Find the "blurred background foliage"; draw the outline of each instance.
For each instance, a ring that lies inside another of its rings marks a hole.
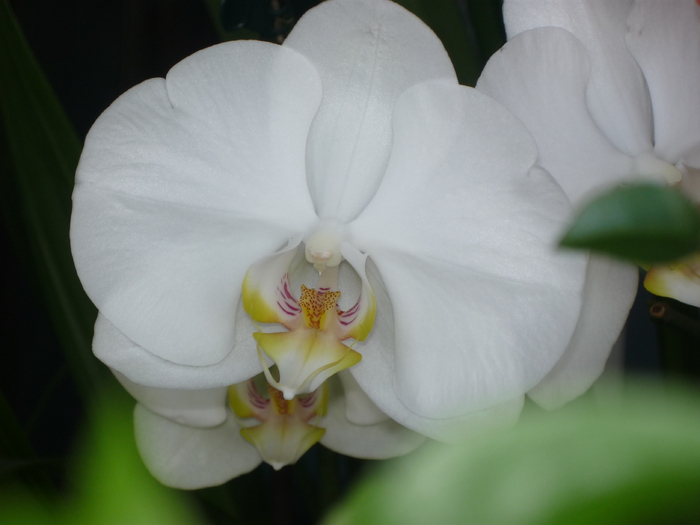
[[[165,75],[170,67],[193,52],[226,39],[256,38],[280,43],[302,14],[319,2],[315,0],[119,0],[108,2],[81,1],[0,0],[0,228],[3,316],[0,335],[0,523],[251,523],[298,524],[317,523],[374,464],[344,457],[317,446],[296,465],[276,472],[264,465],[252,473],[219,487],[186,493],[164,489],[150,478],[136,457],[132,436],[130,399],[114,385],[113,376],[91,355],[90,346],[95,310],[82,291],[71,262],[68,240],[71,189],[82,140],[97,116],[121,93],[147,78]],[[331,523],[409,523],[417,508],[460,512],[460,503],[473,502],[474,523],[509,523],[492,498],[509,496],[505,481],[527,488],[542,458],[541,439],[558,451],[546,461],[577,454],[592,435],[607,436],[589,450],[621,450],[637,440],[641,417],[637,412],[614,433],[616,416],[573,412],[554,419],[542,416],[530,405],[521,427],[496,439],[477,437],[470,447],[449,452],[435,446],[406,461],[392,461],[353,494],[348,503],[331,518]],[[698,381],[698,310],[641,292],[627,328],[626,351],[611,360],[629,372],[643,372],[663,380],[680,376]],[[461,83],[473,86],[489,56],[505,42],[500,0],[403,0],[398,2],[419,16],[439,35],[451,57]],[[697,403],[684,397],[665,419],[660,408],[654,443],[634,448],[633,454],[651,457],[673,444],[677,454],[657,463],[663,473],[680,465],[683,454],[699,473],[696,455],[687,448],[698,444],[682,437],[684,417],[698,416]],[[521,523],[565,523],[552,520],[576,506],[577,487],[550,475],[551,485],[539,484],[541,492],[561,487],[560,510],[529,513],[533,520]],[[672,473],[652,484],[654,470],[646,470],[635,498],[650,493],[667,494]],[[677,473],[691,490],[697,490],[697,478],[680,469]],[[647,302],[663,306],[663,314],[650,321]],[[492,482],[467,496],[461,488],[478,484],[481,478]],[[502,454],[527,466],[512,472]],[[696,420],[688,421],[687,432],[698,436]],[[606,477],[597,465],[585,475]],[[576,477],[573,469],[566,480],[572,484]],[[581,427],[581,435],[563,430]],[[511,495],[526,498],[520,488]]]
[[[597,400],[588,395],[553,413],[527,410],[515,428],[501,432],[470,436],[464,443],[452,446],[431,443],[398,464],[381,467],[372,477],[355,487],[350,496],[329,515],[325,525],[477,524],[484,525],[687,525],[700,523],[700,399],[697,391],[653,382],[629,383],[623,390],[617,385],[600,385]]]

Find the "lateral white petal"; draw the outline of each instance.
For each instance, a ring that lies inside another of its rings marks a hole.
[[[138,403],[134,412],[135,436],[138,449],[146,466],[156,479],[165,485],[182,489],[195,489],[219,485],[232,478],[251,471],[262,461],[257,449],[246,441],[240,434],[240,427],[229,410],[226,421],[217,427],[209,428],[197,428],[178,424],[154,413]]]
[[[555,242],[570,212],[568,200],[556,183],[541,169],[529,170],[537,154],[533,140],[515,116],[498,103],[474,89],[434,81],[410,88],[396,106],[394,150],[383,182],[372,202],[349,227],[358,247],[373,258],[389,293],[395,314],[396,352],[395,382],[399,396],[412,411],[425,417],[446,418],[477,411],[517,398],[540,381],[559,359],[569,343],[579,315],[585,271],[584,256],[555,253]]]
[[[582,42],[591,59],[591,78],[585,95],[593,118],[613,144],[622,151],[633,156],[649,150],[652,145],[652,119],[651,106],[642,73],[626,46],[624,38],[627,18],[633,0],[506,0],[504,7],[504,18],[509,38],[530,29],[552,26],[568,30]],[[527,63],[534,63],[540,58],[533,54]]]
[[[491,57],[477,83],[477,88],[508,107],[525,125],[536,140],[539,152],[538,163],[553,175],[573,202],[578,202],[592,193],[631,177],[632,159],[615,148],[592,120],[585,99],[585,92],[589,77],[589,58],[581,43],[568,32],[557,28],[546,28],[519,34]]]
[[[366,394],[359,385],[349,370],[344,370],[338,373],[338,377],[341,382],[343,389],[345,409],[345,417],[347,421],[355,425],[374,425],[385,421],[389,419]]]
[[[415,83],[434,78],[447,78],[456,83],[456,78],[451,62],[440,41],[424,23],[397,4],[382,0],[331,0],[321,4],[301,18],[283,45],[303,53],[317,67],[323,83],[323,101],[311,127],[307,148],[309,188],[320,218],[337,218],[341,223],[353,219],[372,197],[383,176],[389,156],[392,141],[391,116],[396,99],[406,89]]]
[[[130,340],[108,320],[99,313],[95,326],[93,349],[95,356],[112,369],[124,375],[132,381],[139,384],[157,388],[176,389],[201,389],[223,387],[245,380],[256,375],[262,371],[261,363],[257,356],[256,345],[252,335],[257,329],[243,309],[239,307],[236,320],[236,340],[233,351],[222,361],[213,365],[203,366],[192,366],[177,364],[154,355]]]
[[[343,388],[335,381],[329,381],[330,396],[327,414],[319,423],[326,431],[319,443],[336,452],[350,456],[367,459],[383,459],[403,455],[413,451],[425,441],[425,437],[402,426],[385,416],[382,421],[366,424],[359,424],[352,422],[346,417],[347,413],[346,398],[343,392]]]
[[[438,440],[452,442],[459,441],[471,432],[478,431],[488,428],[498,428],[513,425],[518,420],[524,401],[524,395],[484,410],[470,413],[458,417],[441,419],[421,416],[410,410],[399,398],[394,388],[395,354],[401,350],[395,347],[394,320],[393,307],[375,264],[370,257],[367,262],[367,276],[375,293],[377,304],[377,311],[374,328],[366,340],[358,344],[354,347],[363,354],[363,359],[349,370],[365,394],[376,404],[378,408],[400,424],[424,435]]]
[[[611,350],[624,325],[637,292],[638,278],[638,271],[635,266],[618,262],[600,256],[590,256],[588,265],[584,293],[583,308],[574,334],[565,354],[541,382],[528,392],[529,397],[545,408],[554,409],[572,400],[585,392],[602,373]]]
[[[700,112],[700,7],[694,0],[661,1],[636,1],[628,20],[629,27],[626,37],[627,45],[643,71],[650,93],[654,115],[655,150],[666,160],[674,164],[694,148],[700,145],[700,125],[697,120]]]
[[[214,427],[220,425],[226,420],[227,414],[226,401],[227,387],[193,390],[164,389],[149,387],[132,382],[123,375],[113,370],[114,375],[126,390],[141,404],[153,412],[179,424],[195,427]]]
[[[319,79],[312,65],[295,51],[259,42],[226,43],[197,53],[175,66],[166,79],[152,79],[128,91],[103,113],[88,134],[77,175],[71,231],[73,255],[84,287],[101,312],[128,337],[157,356],[184,365],[209,365],[222,360],[230,351],[234,340],[233,326],[243,278],[251,263],[283,246],[289,237],[304,230],[316,220],[305,180],[305,146],[308,129],[321,97]]]

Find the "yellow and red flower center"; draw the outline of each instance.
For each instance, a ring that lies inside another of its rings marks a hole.
[[[326,414],[328,393],[326,386],[322,385],[319,389],[307,395],[294,397],[290,400],[286,399],[281,391],[267,384],[267,398],[259,392],[255,379],[250,380],[229,387],[229,404],[243,427],[240,432],[243,437],[257,448],[264,460],[277,470],[286,465],[293,464],[312,446],[322,438],[326,430],[317,426],[319,420]]]

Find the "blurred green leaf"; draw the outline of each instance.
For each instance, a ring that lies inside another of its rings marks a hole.
[[[81,452],[81,459],[77,473],[78,494],[73,506],[67,511],[67,523],[75,524],[126,525],[151,525],[155,524],[182,525],[197,523],[191,511],[184,503],[181,492],[166,488],[154,479],[144,466],[136,449],[133,426],[133,400],[123,391],[115,389],[111,395],[105,396],[94,405],[91,416],[91,430]]]
[[[19,487],[13,487],[4,491],[0,496],[0,525],[58,525],[55,516],[42,500],[37,498],[25,490]]]
[[[649,184],[641,184],[617,188],[596,198],[577,216],[573,225],[561,241],[561,246],[592,250],[637,263],[654,263],[675,260],[698,249],[700,245],[700,216],[695,205],[676,189]]]
[[[5,172],[0,180],[0,202],[5,221],[22,260],[31,264],[50,316],[77,383],[86,394],[92,394],[97,386],[107,375],[91,354],[91,337],[96,311],[85,295],[75,272],[69,246],[69,229],[73,180],[81,148],[79,141],[34,58],[6,0],[0,0],[0,111],[2,151],[10,159],[3,162]]]
[[[558,412],[529,414],[513,429],[473,436],[461,445],[435,445],[424,448],[391,469],[383,469],[368,478],[324,521],[328,525],[458,524],[475,525],[619,525],[699,523],[700,518],[700,398],[698,392],[670,392],[659,386],[643,385],[633,389],[623,400],[618,396],[579,402]]]
[[[133,430],[133,402],[126,393],[115,389],[110,395],[101,396],[93,403],[90,420],[90,429],[84,439],[78,455],[78,465],[74,472],[76,492],[58,504],[36,497],[17,487],[0,501],[0,524],[67,525],[190,525],[200,523],[183,498],[183,493],[164,487],[150,475],[143,464],[136,449]]]

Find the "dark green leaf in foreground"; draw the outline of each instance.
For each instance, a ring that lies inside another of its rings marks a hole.
[[[327,519],[326,525],[412,525],[453,524],[476,525],[673,525],[700,523],[700,397],[698,392],[669,392],[658,386],[645,385],[630,391],[623,401],[616,395],[595,403],[580,401],[557,412],[528,414],[514,429],[474,436],[461,445],[425,447],[389,469],[385,468],[365,480]]]
[[[637,263],[654,263],[675,260],[698,249],[700,241],[700,216],[695,205],[678,190],[650,184],[640,184],[618,188],[595,199],[579,214],[571,228],[561,241],[561,246],[575,248],[588,249]]]

